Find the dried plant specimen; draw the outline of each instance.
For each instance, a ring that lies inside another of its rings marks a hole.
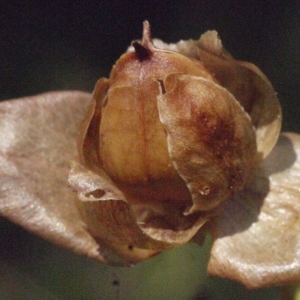
[[[108,79],[102,78],[97,82],[93,95],[77,92],[58,92],[0,103],[0,214],[55,243],[108,264],[129,266],[163,251],[197,239],[210,231],[214,240],[208,267],[209,273],[239,280],[251,288],[296,281],[300,278],[298,249],[299,239],[299,168],[298,155],[300,139],[297,134],[283,134],[279,137],[281,122],[281,109],[273,87],[263,73],[254,65],[233,59],[224,48],[215,31],[210,31],[202,35],[198,41],[190,40],[168,45],[158,40],[151,40],[149,24],[145,21],[142,41],[134,42],[115,64]]]

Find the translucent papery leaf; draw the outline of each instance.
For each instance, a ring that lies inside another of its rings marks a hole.
[[[189,227],[179,230],[172,230],[164,227],[159,223],[150,218],[150,220],[138,220],[139,215],[131,208],[122,192],[108,179],[89,170],[80,164],[74,163],[69,178],[69,183],[78,196],[78,205],[83,217],[87,224],[90,232],[97,238],[102,240],[113,248],[118,253],[133,262],[152,256],[162,250],[171,248],[188,242],[198,230],[208,219],[203,218],[194,218],[192,222],[188,223]]]
[[[256,162],[256,149],[255,134],[249,117],[233,96],[225,89],[210,80],[200,77],[173,73],[167,76],[162,83],[161,94],[158,98],[158,108],[161,121],[167,133],[168,149],[176,170],[186,183],[191,193],[194,205],[189,212],[210,210],[215,207],[221,202],[229,198],[244,186],[246,179]]]
[[[297,282],[300,280],[300,164],[300,136],[295,134],[282,134],[273,150],[264,164],[265,169],[265,176],[258,175],[249,187],[234,199],[227,202],[224,210],[216,223],[215,236],[208,269],[210,274],[222,276],[240,281],[247,286],[253,288]]]
[[[78,127],[84,116],[91,101],[91,95],[83,92],[52,92],[30,97],[7,101],[0,103],[0,214],[13,222],[38,235],[56,244],[67,248],[77,253],[92,257],[105,262],[110,259],[111,255],[109,248],[104,245],[99,253],[99,246],[95,239],[90,235],[76,208],[75,196],[68,185],[68,175],[70,168],[70,162],[76,154],[76,140]]]
[[[256,129],[258,150],[265,157],[269,154],[276,142],[281,128],[281,108],[275,92],[271,84],[265,75],[253,64],[236,60],[232,58],[222,46],[221,40],[218,37],[216,31],[209,31],[202,35],[198,42],[198,55],[208,69],[213,72],[216,77],[224,87],[230,91],[242,105],[249,114]]]

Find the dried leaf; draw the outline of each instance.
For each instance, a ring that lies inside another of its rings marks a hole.
[[[202,35],[198,42],[198,55],[208,69],[213,72],[216,77],[220,82],[222,86],[229,90],[242,105],[249,114],[256,129],[258,150],[265,157],[270,153],[276,142],[280,131],[282,118],[280,105],[275,92],[271,84],[265,75],[254,65],[250,63],[240,61],[233,59],[223,47],[221,41],[218,37],[216,31],[209,31]]]
[[[271,84],[268,79],[259,68],[252,64],[247,62],[235,60],[226,50],[223,46],[216,31],[208,31],[202,35],[198,41],[194,40],[183,40],[175,44],[166,44],[159,40],[155,40],[155,45],[165,49],[178,52],[182,54],[202,61],[207,69],[211,71],[222,86],[229,90],[242,105],[247,112],[251,115],[252,122],[256,129],[258,151],[262,153],[263,158],[269,154],[276,142],[280,132],[282,118],[280,105],[275,92]]]
[[[282,134],[276,146],[264,163],[265,173],[257,176],[251,186],[231,200],[226,203],[226,208],[220,216],[215,229],[215,238],[209,263],[209,273],[222,276],[240,281],[247,286],[253,288],[275,285],[279,285],[300,280],[300,256],[299,252],[300,238],[299,234],[300,228],[300,135],[292,134]]]
[[[209,211],[221,202],[229,198],[244,186],[251,169],[256,165],[256,149],[255,134],[250,120],[234,97],[225,89],[211,81],[201,77],[172,73],[163,80],[162,93],[158,98],[158,107],[161,121],[167,133],[169,152],[177,171],[185,181],[191,193],[194,204],[189,213],[199,210]]]

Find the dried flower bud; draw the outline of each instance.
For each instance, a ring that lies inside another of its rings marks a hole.
[[[152,249],[161,250],[187,242],[207,220],[217,213],[219,204],[232,197],[244,187],[263,154],[259,155],[256,145],[264,144],[257,140],[257,133],[260,129],[260,123],[255,120],[256,111],[252,111],[257,99],[252,95],[248,100],[247,95],[242,94],[239,82],[235,86],[224,84],[224,72],[217,73],[225,67],[212,57],[220,54],[222,45],[213,32],[209,32],[201,38],[199,42],[189,42],[181,55],[179,44],[176,52],[155,47],[151,40],[149,24],[145,21],[142,41],[135,41],[130,51],[123,54],[113,67],[109,79],[102,78],[98,81],[94,93],[94,102],[80,130],[78,146],[81,166],[74,166],[69,179],[71,185],[78,194],[80,210],[91,232],[130,260],[139,259],[139,254],[132,256],[132,246],[149,250],[149,255],[153,255]],[[228,56],[225,68],[233,66],[238,69],[240,65]],[[257,69],[248,71],[256,78]],[[130,251],[124,249],[124,245],[129,245]],[[237,101],[235,95],[242,96]],[[204,60],[198,59],[203,54]]]

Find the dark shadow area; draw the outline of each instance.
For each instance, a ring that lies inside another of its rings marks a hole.
[[[245,189],[239,193],[233,198],[229,200],[225,203],[223,208],[224,210],[218,218],[218,237],[222,238],[223,237],[233,235],[246,230],[254,223],[257,222],[259,214],[265,198],[269,191],[269,181],[266,179],[264,179],[264,188],[257,192],[251,189]]]
[[[281,135],[278,140],[276,145],[272,152],[269,154],[264,163],[264,164],[269,172],[265,175],[270,175],[274,173],[281,172],[291,167],[297,159],[295,151],[293,147],[293,145],[290,139],[286,136]]]
[[[151,1],[79,1],[52,3],[29,1],[2,1],[0,8],[1,25],[0,38],[1,45],[0,54],[1,69],[0,80],[0,100],[35,94],[51,90],[68,89],[92,90],[97,79],[103,76],[108,76],[112,65],[125,50],[132,40],[141,38],[143,20],[148,19],[151,25],[153,37],[158,37],[168,42],[175,42],[181,39],[199,38],[200,34],[209,29],[214,29],[218,31],[224,45],[232,55],[238,59],[250,61],[258,65],[270,79],[283,105],[287,128],[296,130],[299,126],[297,105],[300,91],[297,82],[299,75],[299,51],[300,5],[299,1],[251,1],[246,3],[235,1]]]

